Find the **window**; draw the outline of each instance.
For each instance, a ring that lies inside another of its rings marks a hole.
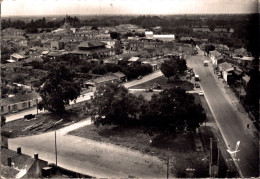
[[[4,108],[5,107],[1,106],[1,112],[4,112]]]
[[[25,103],[22,103],[22,107],[24,108],[27,107],[27,102],[23,102]]]
[[[14,110],[18,109],[17,108],[17,105],[13,105],[12,108]]]

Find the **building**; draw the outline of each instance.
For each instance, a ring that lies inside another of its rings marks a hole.
[[[38,154],[34,154],[34,158],[31,157],[27,155],[23,154],[21,148],[17,148],[17,152],[8,149],[4,147],[1,147],[1,178],[38,178],[42,177],[42,168],[46,167],[48,166],[48,162],[40,159],[39,158]]]
[[[81,59],[91,59],[95,58],[100,59],[110,56],[112,49],[104,47],[107,45],[105,43],[95,40],[88,40],[90,41],[81,42],[77,49],[69,52],[68,53],[79,57]]]
[[[24,35],[25,31],[21,29],[9,28],[5,28],[7,29],[2,30],[2,33],[3,37],[22,37]]]
[[[146,39],[153,39],[153,32],[151,31],[146,31],[145,34]]]
[[[90,90],[94,92],[102,86],[105,86],[107,82],[108,83],[112,83],[121,82],[125,80],[126,80],[126,76],[122,73],[120,72],[116,72],[118,73],[113,73],[105,75],[104,76],[89,80],[86,82],[85,82],[84,86],[88,89],[92,89]]]
[[[138,63],[138,61],[139,57],[131,57],[128,61],[130,65],[137,65]]]
[[[64,49],[64,42],[60,41],[51,41],[51,49],[58,50]]]
[[[155,39],[160,40],[164,42],[170,42],[175,40],[175,35],[171,34],[161,34],[157,35],[153,35],[153,39],[155,40],[157,40]]]
[[[234,67],[230,64],[226,62],[222,63],[218,65],[219,70],[222,74],[223,79],[228,83],[229,83],[229,77],[232,76],[232,72],[234,71]]]
[[[21,61],[26,59],[27,58],[23,55],[17,53],[13,53],[15,54],[10,55],[10,60],[8,60],[6,61],[12,62],[16,62]]]
[[[209,57],[211,61],[211,62],[215,67],[219,65],[217,64],[219,64],[222,59],[223,61],[223,56],[220,54],[222,53],[220,53],[216,50],[212,51],[209,52]]]
[[[16,112],[30,108],[35,107],[37,104],[37,100],[39,100],[41,99],[38,93],[35,93],[31,92],[33,93],[23,94],[18,94],[13,97],[4,98],[0,99],[1,105],[1,114],[6,114],[14,112]]]

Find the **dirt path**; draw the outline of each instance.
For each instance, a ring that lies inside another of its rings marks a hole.
[[[87,125],[91,123],[89,117],[88,119],[61,129],[56,132],[57,136],[58,162],[59,166],[85,174],[100,178],[101,177],[115,177],[117,178],[133,176],[137,177],[154,178],[164,178],[166,175],[166,164],[155,156],[144,155],[138,151],[133,150],[123,147],[117,146],[112,144],[104,143],[88,139],[70,135],[67,134],[68,132]],[[34,153],[38,153],[40,158],[52,163],[55,163],[55,132],[50,132],[44,134],[33,136],[19,138],[9,139],[9,148],[15,151],[17,147],[22,147],[22,152],[32,156]]]

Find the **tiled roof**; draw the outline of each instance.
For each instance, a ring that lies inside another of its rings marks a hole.
[[[27,155],[23,154],[17,154],[17,152],[15,151],[10,150],[5,148],[1,148],[1,164],[7,166],[8,166],[8,162],[7,158],[10,157],[11,157],[12,163],[14,163],[14,168],[22,169],[26,169],[28,170],[32,165],[35,161],[36,160]]]
[[[105,76],[96,78],[96,79],[91,80],[91,82],[93,82],[97,84],[99,83],[108,82],[114,80],[118,79],[117,78],[116,76],[112,75],[107,75]]]
[[[230,71],[234,70],[234,67],[229,64],[230,63],[225,62],[218,65],[222,67],[221,68],[225,70],[226,71]]]
[[[16,53],[12,54],[11,56],[16,58],[19,59],[25,58],[23,55]]]
[[[1,105],[2,106],[6,105],[13,104],[21,102],[26,101],[33,99],[39,98],[40,97],[38,93],[29,93],[27,94],[19,94],[13,97],[5,98],[0,99]]]
[[[97,40],[91,40],[89,41],[81,42],[79,46],[80,47],[96,47],[105,46],[106,44]]]
[[[119,78],[127,76],[123,73],[121,72],[115,72],[117,73],[113,73],[113,75]]]
[[[19,172],[20,171],[12,167],[5,166],[1,164],[1,177],[6,178],[16,178],[16,176]]]
[[[104,48],[100,49],[96,49],[82,50],[75,50],[67,53],[72,54],[88,54],[86,55],[91,54],[99,53],[108,52],[112,50],[108,48],[107,48]]]

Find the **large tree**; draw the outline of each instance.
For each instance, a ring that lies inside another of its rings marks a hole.
[[[79,84],[75,83],[73,79],[73,72],[72,72],[67,68],[63,65],[59,65],[50,70],[46,77],[45,76],[42,80],[43,82],[43,86],[38,89],[39,93],[42,98],[42,100],[39,104],[39,109],[44,108],[50,111],[57,113],[61,113],[65,112],[65,105],[68,105],[70,100],[75,100],[80,94],[80,88]]]
[[[152,98],[148,105],[148,107],[143,113],[142,120],[144,124],[145,130],[148,134],[163,133],[173,133],[177,132],[179,133],[185,131],[189,131],[193,132],[198,127],[202,124],[206,117],[202,107],[200,104],[195,104],[194,100],[194,96],[186,93],[184,89],[178,88],[173,88],[175,89],[165,90],[158,94],[152,96]]]
[[[165,60],[161,65],[161,71],[168,79],[168,81],[170,77],[179,74],[177,73],[181,73],[184,72],[187,68],[186,61],[183,59],[178,58],[180,57],[175,57],[168,60]]]
[[[103,125],[130,125],[134,123],[140,114],[142,104],[146,103],[143,97],[137,97],[130,93],[129,94],[127,89],[117,83],[107,83],[106,85],[101,87],[95,92],[94,97],[89,104],[88,108],[92,109],[90,113],[92,120],[96,126]]]

